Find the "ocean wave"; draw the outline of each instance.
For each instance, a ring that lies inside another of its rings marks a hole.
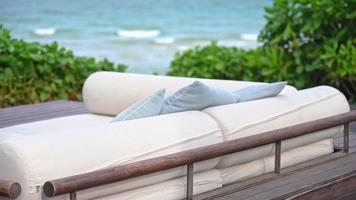
[[[175,39],[170,37],[163,37],[161,38],[156,38],[154,41],[155,43],[160,44],[173,44],[175,41]]]
[[[189,49],[193,48],[193,46],[187,45],[179,45],[178,47],[177,45],[177,50],[180,51],[185,51]]]
[[[246,40],[250,40],[257,41],[258,37],[258,34],[242,34],[240,35],[241,39]]]
[[[45,36],[54,35],[56,33],[56,29],[54,28],[37,28],[39,29],[34,29],[33,32],[37,35],[44,35],[42,36],[47,35]]]
[[[125,38],[150,38],[159,36],[162,33],[158,30],[118,30],[117,32],[118,36]]]

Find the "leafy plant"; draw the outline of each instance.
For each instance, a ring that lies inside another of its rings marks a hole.
[[[323,84],[335,86],[344,92],[351,101],[356,101],[356,30],[354,25],[356,20],[356,0],[317,0],[313,1],[305,0],[275,0],[272,6],[265,9],[267,23],[258,37],[263,46],[250,50],[219,46],[216,42],[204,47],[198,47],[176,54],[171,64],[169,75],[212,78],[261,81],[268,82],[280,80],[285,80],[299,88],[310,87]]]
[[[97,62],[94,58],[80,57],[75,56],[72,51],[59,47],[56,42],[49,44],[40,44],[36,42],[26,42],[22,40],[11,38],[10,31],[0,26],[0,107],[22,104],[34,103],[56,99],[62,99],[81,100],[81,89],[84,82],[88,75],[96,71],[125,71],[126,66],[120,64],[115,65],[106,59]]]
[[[273,47],[284,49],[285,55],[291,63],[291,67],[297,75],[305,77],[299,84],[300,87],[312,86],[322,84],[328,84],[340,88],[344,93],[350,97],[355,95],[356,91],[356,53],[356,31],[355,27],[356,15],[356,0],[341,0],[337,1],[329,0],[317,0],[313,1],[299,0],[275,0],[273,6],[266,9],[266,15],[267,23],[259,36],[260,41],[268,48]]]

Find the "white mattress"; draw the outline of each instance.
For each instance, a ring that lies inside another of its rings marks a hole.
[[[223,182],[223,185],[227,185],[233,183],[237,181],[242,181],[252,177],[258,176],[266,173],[274,171],[274,156],[270,156],[268,157],[256,160],[246,163],[226,168],[220,170]],[[281,154],[281,168],[284,168],[300,163],[326,155],[333,153],[333,146],[332,139],[326,139],[311,144],[289,150]]]
[[[191,111],[176,113],[128,121],[109,123],[112,117],[90,114],[71,116],[31,123],[0,129],[0,178],[19,182],[23,188],[19,200],[34,200],[47,199],[42,193],[41,186],[46,181],[137,161],[229,140],[248,136],[349,111],[348,103],[343,95],[334,88],[323,86],[296,92],[293,87],[287,87],[282,94],[276,97],[222,106],[208,108],[203,111]],[[115,115],[121,110],[141,97],[149,95],[161,87],[167,87],[168,94],[189,83],[194,79],[182,78],[158,77],[154,76],[101,72],[93,75],[87,80],[83,92],[86,105],[91,112]],[[145,176],[81,191],[77,194],[85,199],[101,197],[111,194],[111,199],[124,198],[135,199],[140,192],[139,199],[179,198],[183,195],[182,179],[176,179],[186,174],[186,167],[180,167]],[[221,186],[221,181],[215,182],[216,169],[221,169],[223,184],[271,171],[273,162],[271,158],[264,158],[273,155],[273,144],[194,164],[194,170],[203,174],[208,171],[214,181],[201,185],[197,192]],[[326,146],[314,144],[310,149],[293,150],[283,154],[282,167],[330,153],[330,141]],[[329,138],[343,130],[340,126],[282,142],[282,150],[285,151]],[[230,90],[234,90],[256,83],[233,81],[202,80],[208,84],[217,86]],[[197,181],[205,182],[204,177],[210,177],[210,175],[198,175]],[[50,199],[68,199],[67,194]],[[160,190],[161,194],[154,192]]]
[[[97,200],[173,200],[184,199],[186,195],[186,177],[179,178],[156,184],[132,190],[108,196],[101,198],[97,198]],[[215,189],[222,187],[222,181],[221,176],[219,170],[210,170],[205,172],[201,172],[194,175],[193,181],[194,185],[193,194],[195,195]]]
[[[349,105],[344,95],[334,88],[326,86],[319,86],[321,87],[310,88],[286,95],[280,95],[276,97],[247,102],[207,108],[202,111],[208,114],[217,121],[223,133],[224,140],[229,140],[241,138],[261,133],[267,131],[285,127],[342,113],[349,111]],[[258,159],[272,154],[274,149],[272,144],[229,155],[223,157],[217,168],[224,168]],[[344,127],[340,126],[339,127],[331,128],[284,141],[282,141],[282,151],[301,146],[332,137],[342,131]]]
[[[170,95],[179,89],[191,83],[195,80],[199,80],[211,86],[223,88],[230,91],[234,91],[253,84],[260,84],[255,82],[223,80],[203,79],[176,77],[160,76],[137,74],[110,72],[98,72],[89,76],[84,85],[83,90],[83,99],[87,109],[93,113],[112,115],[116,115],[127,107],[140,99],[151,95],[158,90],[162,88],[166,88],[166,95]],[[293,86],[286,86],[282,92],[283,94],[292,93],[297,91]]]
[[[111,118],[88,115],[80,115],[54,119],[12,127],[0,129],[0,178],[17,181],[21,184],[23,189],[19,200],[25,200],[40,199],[40,187],[45,181],[91,171],[159,156],[215,143],[222,142],[222,135],[216,122],[203,112],[191,111],[168,115],[115,123],[107,123]],[[115,188],[118,192],[179,177],[187,173],[184,166],[174,169],[164,171],[148,176],[144,179],[135,179],[103,187]],[[198,163],[195,168],[196,172],[214,168],[218,162],[219,158]],[[99,118],[100,124],[95,124],[94,120],[89,123],[83,119]],[[84,125],[78,127],[78,123]]]
[[[210,170],[194,174],[194,195],[200,194],[211,190],[220,188],[225,185],[244,180],[270,172],[274,170],[274,157],[270,156],[265,158],[227,168],[218,170]],[[102,188],[95,188],[96,193],[94,194],[87,191],[82,191],[78,193],[78,199],[114,200],[118,199],[123,200],[152,200],[161,199],[170,200],[183,199],[186,194],[186,176],[151,185],[117,193],[117,189],[108,187],[105,191],[97,192]],[[333,152],[333,148],[332,139],[327,139],[301,147],[295,148],[281,154],[281,167],[283,168],[303,162],[322,156],[327,155]],[[61,197],[56,197],[52,200],[60,200],[68,198],[68,194]]]

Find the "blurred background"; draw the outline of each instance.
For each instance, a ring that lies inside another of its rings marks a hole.
[[[175,52],[185,50],[198,45],[207,45],[213,40],[217,40],[222,45],[246,48],[253,48],[257,46],[257,37],[259,32],[265,24],[264,16],[264,7],[272,4],[272,0],[253,0],[245,1],[239,0],[233,1],[227,0],[115,0],[1,0],[0,4],[0,21],[5,27],[11,29],[13,37],[25,39],[27,41],[35,41],[46,43],[57,41],[59,45],[73,50],[77,55],[90,56],[97,58],[107,58],[112,61],[127,64],[129,72],[148,73],[158,72],[162,74],[166,72]]]
[[[344,93],[350,103],[356,103],[356,0],[350,0],[174,0],[16,0],[0,0],[0,107],[5,107],[61,99],[81,100],[81,90],[84,82],[89,75],[97,71],[108,71],[155,74],[178,76],[251,81],[266,82],[285,81],[299,89],[323,85],[331,85]]]

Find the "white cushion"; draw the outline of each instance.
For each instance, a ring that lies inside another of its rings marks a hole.
[[[228,167],[229,168],[224,168],[220,169],[221,174],[224,186],[238,181],[242,181],[247,179],[261,175],[264,173],[264,163],[262,159],[258,159],[253,161]]]
[[[208,85],[218,87],[229,91],[233,91],[258,83],[254,82],[222,80],[202,79],[191,78],[175,77],[136,74],[111,72],[98,72],[89,76],[84,85],[83,90],[83,100],[88,110],[93,113],[110,115],[114,116],[138,100],[148,96],[155,92],[161,88],[167,88],[166,95],[170,95],[181,88],[191,83],[195,80],[199,80]],[[295,88],[287,85],[281,94],[284,94],[296,92]]]
[[[137,161],[211,144],[222,142],[222,135],[218,126],[212,118],[202,112],[192,111],[179,113],[170,114],[147,118],[113,123],[107,123],[112,119],[107,117],[97,117],[100,124],[91,124],[83,122],[83,118],[92,119],[93,115],[80,115],[54,119],[12,127],[0,129],[0,178],[6,178],[10,180],[17,181],[24,187],[19,199],[38,199],[42,192],[36,187],[41,185],[46,181],[118,165]],[[144,179],[137,179],[121,182],[109,186],[117,192],[122,191],[175,178],[186,174],[185,166],[174,169],[159,172]],[[214,168],[218,162],[219,158],[198,163],[195,167],[196,172]]]
[[[274,170],[274,156],[269,157],[242,164],[219,170],[210,170],[194,174],[194,195],[198,194],[222,187],[223,185],[227,185],[237,181],[241,181],[270,172]],[[186,177],[182,177],[160,183],[131,190],[116,194],[108,195],[104,197],[97,196],[99,200],[130,199],[141,200],[169,199],[184,199],[186,192]],[[332,153],[333,149],[332,139],[328,139],[293,149],[281,154],[281,167],[283,168],[323,156]],[[83,199],[87,199],[89,193],[79,192],[78,194],[78,198]]]
[[[333,140],[331,138],[320,141],[307,145],[289,150],[281,154],[281,168],[285,168],[299,163],[305,162],[312,159],[326,155],[331,154],[333,151]],[[274,169],[274,156],[270,156],[268,157],[263,159],[265,171],[265,173],[272,172]]]
[[[285,95],[280,95],[276,97],[257,100],[253,101],[227,105],[208,108],[202,111],[213,117],[218,123],[224,135],[224,140],[230,140],[258,134],[267,131],[285,127],[338,114],[349,111],[349,105],[344,95],[334,88],[325,86],[318,87],[307,89]],[[272,144],[225,156],[219,164],[219,168],[223,168],[250,161],[273,154],[273,146]],[[342,130],[342,126],[328,129],[288,140],[282,142],[282,149],[287,150],[296,147],[315,142],[323,139],[332,137]]]
[[[220,170],[223,182],[223,185],[227,185],[233,183],[237,181],[241,181],[270,172],[274,171],[274,156],[270,156],[265,158],[252,161],[247,163],[241,164],[226,168]],[[333,152],[333,148],[332,139],[326,139],[321,141],[300,147],[289,150],[281,154],[281,168],[284,168],[316,158],[322,156],[327,155]]]
[[[186,196],[186,177],[179,178],[156,184],[132,190],[108,196],[101,198],[96,199],[98,200],[175,200],[184,199]],[[217,170],[210,170],[208,171],[194,174],[193,183],[193,194],[195,195],[210,191],[218,188],[222,187],[222,182],[220,172]]]

